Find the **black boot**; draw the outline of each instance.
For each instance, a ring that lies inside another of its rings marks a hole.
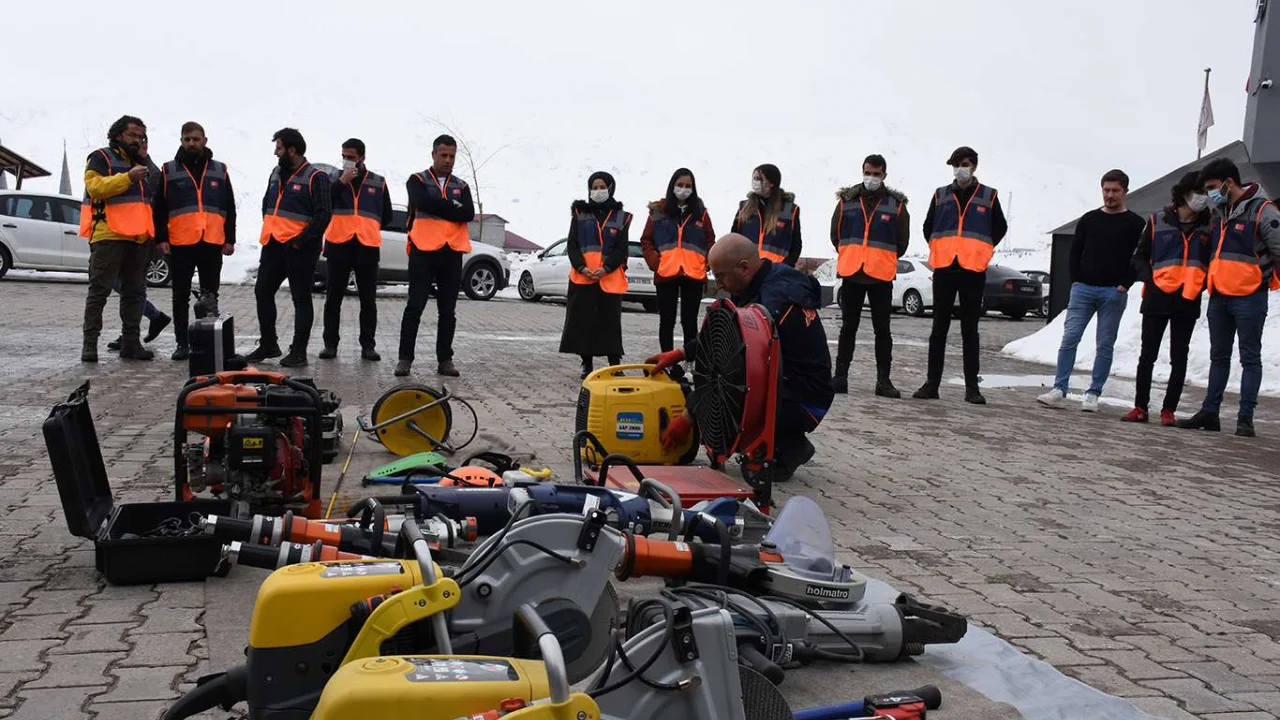
[[[162,313],[149,321],[147,334],[143,339],[143,343],[149,343],[156,339],[165,328],[172,322],[172,318]]]
[[[127,359],[149,361],[154,358],[154,352],[144,347],[142,343],[137,336],[127,336],[122,338],[119,352],[119,356],[123,359]]]
[[[966,388],[965,401],[972,404],[980,405],[984,405],[987,403],[986,399],[982,394],[977,386],[974,386]]]
[[[334,346],[329,346],[325,345],[317,356],[321,359],[333,359],[337,357],[337,348]]]
[[[593,361],[591,357],[587,356],[583,356],[581,366],[581,379],[585,380],[593,371]]]
[[[901,395],[900,391],[894,386],[887,373],[878,377],[875,389],[875,395],[892,399],[899,399]]]
[[[912,397],[915,399],[939,399],[938,387],[927,382],[914,392]]]
[[[380,354],[371,346],[362,349],[361,354],[362,360],[376,362],[381,360]]]
[[[119,352],[122,342],[122,337],[118,336],[117,338],[111,341],[107,345],[107,349],[114,352]]]
[[[189,359],[190,355],[190,348],[186,345],[179,345],[171,355],[171,360],[178,361],[184,361]]]
[[[257,363],[267,359],[280,357],[283,353],[277,342],[273,341],[268,342],[264,341],[260,341],[259,345],[244,358],[246,362],[253,363]]]
[[[1196,429],[1216,432],[1220,431],[1220,422],[1219,413],[1200,410],[1191,417],[1177,422],[1177,427],[1184,429]]]
[[[308,365],[308,360],[305,349],[299,350],[291,349],[289,353],[279,360],[282,367],[299,367]]]
[[[1237,420],[1237,427],[1235,435],[1242,437],[1256,437],[1252,415],[1240,415]]]
[[[839,394],[847,394],[848,390],[848,376],[849,363],[838,363],[836,370],[832,377],[831,388],[834,393]]]

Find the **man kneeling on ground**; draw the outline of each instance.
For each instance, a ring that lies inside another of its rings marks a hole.
[[[805,435],[816,429],[832,403],[830,350],[818,312],[821,302],[820,288],[816,280],[787,265],[777,264],[760,257],[755,242],[737,233],[724,236],[713,245],[708,261],[719,289],[729,292],[732,303],[739,305],[758,303],[767,309],[774,321],[779,339],[782,369],[778,388],[778,413],[775,443],[775,481],[788,480],[799,467],[812,459],[815,450]],[[646,361],[656,365],[655,373],[696,355],[696,339],[684,347],[654,356]],[[683,442],[692,430],[693,420],[687,412],[669,425],[662,442],[669,447]]]

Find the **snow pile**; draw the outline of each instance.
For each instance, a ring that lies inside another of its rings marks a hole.
[[[1122,319],[1114,351],[1112,376],[1135,378],[1141,347],[1141,302],[1142,282],[1131,288],[1128,304]],[[1067,314],[1062,312],[1042,329],[1031,335],[1009,343],[1002,349],[1003,353],[1019,359],[1055,366]],[[1274,351],[1280,344],[1280,293],[1272,293],[1269,299],[1269,309],[1263,336],[1263,378],[1261,392],[1268,395],[1280,395],[1280,354]],[[1191,340],[1188,359],[1187,384],[1203,387],[1207,385],[1209,372],[1209,332],[1204,311]],[[1096,350],[1096,317],[1090,322],[1078,347],[1075,369],[1087,373],[1091,372]],[[1162,383],[1169,378],[1169,334],[1167,330],[1154,371],[1154,383]],[[1238,393],[1240,380],[1239,351],[1233,353],[1232,367],[1227,390]],[[1207,296],[1202,307],[1207,312]]]

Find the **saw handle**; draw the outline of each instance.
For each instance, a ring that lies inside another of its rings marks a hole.
[[[560,643],[553,632],[538,613],[534,606],[525,602],[517,610],[515,627],[516,645],[517,651],[521,650],[522,641],[535,641],[538,649],[538,653],[546,668],[551,702],[558,705],[566,703],[570,695],[570,686],[567,673],[567,668]],[[523,654],[527,654],[531,648],[525,646]]]
[[[381,503],[373,498],[367,498],[358,504],[360,515],[358,523],[359,527],[370,532],[370,548],[378,548],[382,547],[384,530],[386,526],[385,511]],[[348,517],[354,517],[357,508],[353,506],[352,511],[348,513]]]

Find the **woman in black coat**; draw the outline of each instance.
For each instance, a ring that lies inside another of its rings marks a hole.
[[[628,231],[632,217],[614,197],[615,179],[607,172],[596,172],[588,178],[589,199],[572,203],[573,216],[567,240],[567,253],[571,263],[565,319],[559,352],[579,355],[582,361],[582,378],[592,371],[594,356],[606,356],[612,366],[619,363],[623,354],[621,319],[621,299],[627,289]]]

